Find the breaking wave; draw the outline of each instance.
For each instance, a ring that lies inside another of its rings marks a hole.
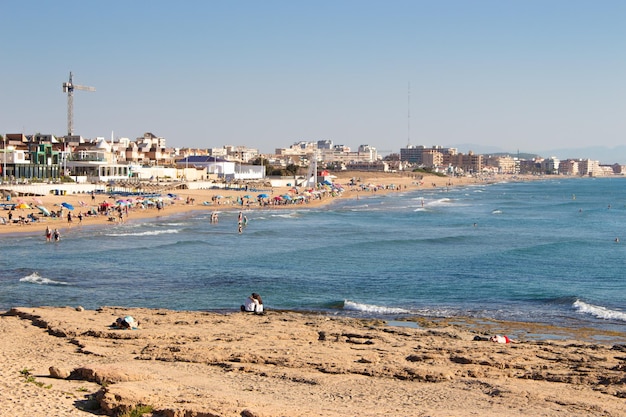
[[[603,319],[612,320],[626,321],[626,312],[616,310],[612,310],[605,307],[589,304],[579,300],[576,300],[573,304],[574,309],[581,313],[591,315],[597,318]]]
[[[68,283],[54,280],[48,278],[42,277],[36,272],[35,272],[30,275],[24,277],[19,280],[21,282],[43,285],[68,285]]]
[[[385,314],[406,314],[411,312],[405,309],[399,308],[395,308],[373,305],[371,305],[353,302],[345,299],[343,308],[346,310],[357,311],[366,313]]]
[[[170,234],[179,233],[179,230],[175,229],[169,229],[165,230],[158,230],[139,232],[117,233],[106,233],[107,236],[115,237],[136,236],[154,236],[164,234]]]

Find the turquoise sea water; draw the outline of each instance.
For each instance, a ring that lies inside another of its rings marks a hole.
[[[340,199],[321,209],[259,210],[244,212],[250,221],[243,234],[237,234],[237,212],[221,212],[218,224],[210,224],[208,211],[136,222],[102,227],[75,226],[64,233],[61,243],[46,243],[41,234],[1,237],[0,284],[0,310],[16,306],[83,306],[91,309],[106,305],[194,310],[236,310],[251,291],[261,293],[267,308],[303,310],[392,319],[418,316],[435,317],[461,316],[553,324],[569,327],[624,331],[626,320],[626,281],[624,274],[626,247],[626,178],[539,180],[535,181],[432,189],[388,194],[362,193],[359,199]]]

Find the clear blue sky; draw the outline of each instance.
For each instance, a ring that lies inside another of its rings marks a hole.
[[[168,146],[209,148],[225,145],[246,145],[267,153],[300,140],[328,139],[354,148],[365,143],[384,151],[397,151],[408,144],[425,146],[467,144],[499,148],[507,151],[540,152],[548,149],[622,145],[626,136],[626,1],[561,0],[477,1],[465,0],[411,1],[296,1],[20,1],[0,0],[2,22],[0,80],[0,133],[66,133],[67,97],[61,88],[72,70],[75,84],[96,86],[97,92],[74,92],[74,133],[89,137],[137,137],[148,131],[166,138]]]

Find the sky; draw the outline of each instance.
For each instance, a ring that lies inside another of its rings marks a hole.
[[[1,31],[0,40],[0,133],[47,133],[59,136],[67,134],[67,95],[61,89],[72,71],[74,84],[96,87],[96,92],[74,91],[74,132],[86,138],[141,137],[146,131],[165,138],[168,146],[203,148],[244,145],[268,153],[299,141],[329,140],[355,149],[365,143],[385,154],[409,145],[458,146],[461,152],[481,150],[536,153],[601,146],[612,150],[626,144],[626,1],[620,0],[437,0],[351,0],[159,1],[0,1]]]

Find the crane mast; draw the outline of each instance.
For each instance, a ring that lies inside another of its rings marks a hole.
[[[85,86],[73,84],[72,77],[72,72],[70,72],[69,77],[69,81],[63,83],[63,92],[67,93],[68,97],[67,108],[67,116],[68,136],[73,136],[73,94],[74,90],[90,91],[93,92],[95,91],[95,87]]]

